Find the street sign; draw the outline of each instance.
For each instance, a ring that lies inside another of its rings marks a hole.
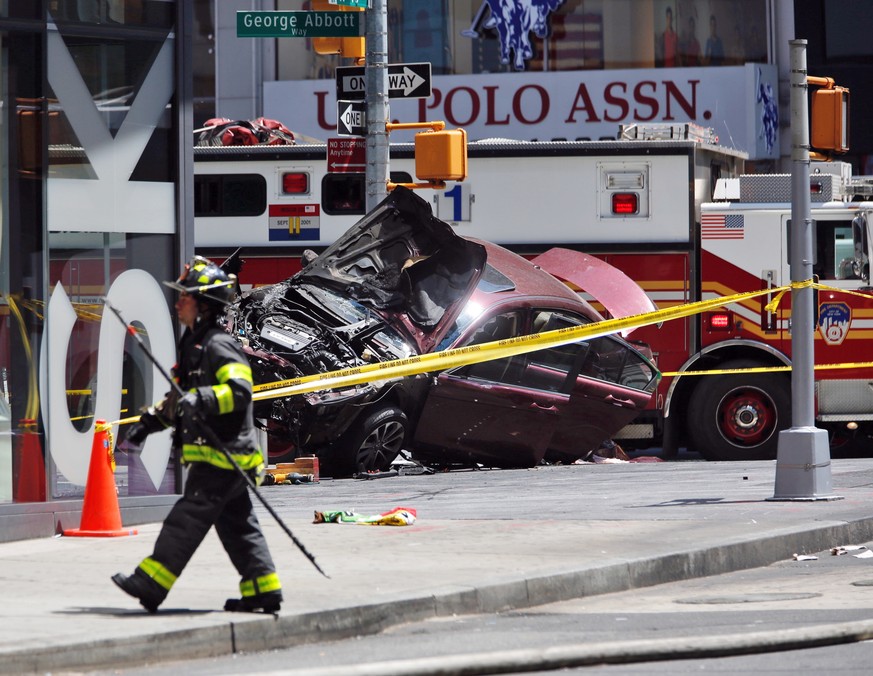
[[[368,8],[371,0],[329,0],[329,4],[333,5],[337,5],[353,7],[364,8]]]
[[[388,64],[388,98],[429,98],[432,93],[431,66],[429,62],[418,63]],[[336,76],[337,100],[365,100],[366,81],[365,76],[365,68],[361,66],[335,68]]]
[[[337,134],[348,136],[366,136],[367,132],[366,119],[366,104],[362,101],[337,101]]]
[[[328,172],[332,173],[349,172],[363,173],[366,168],[366,138],[343,138],[341,139],[328,139],[327,157],[328,165]]]
[[[237,37],[272,38],[299,37],[303,38],[324,37],[359,37],[361,33],[361,12],[323,11],[237,11]]]

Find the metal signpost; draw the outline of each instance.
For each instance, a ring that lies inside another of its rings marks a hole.
[[[791,396],[792,402],[792,428],[780,432],[778,442],[774,500],[822,500],[837,499],[832,495],[830,451],[827,430],[815,428],[814,397],[814,289],[808,287],[791,289],[792,322],[791,339],[792,353]],[[806,57],[806,40],[791,40],[791,56],[790,96],[792,152],[792,191],[790,268],[792,283],[813,278],[813,226],[810,208],[810,175],[808,92]]]
[[[387,185],[389,177],[389,143],[387,125],[389,118],[388,93],[388,73],[387,0],[372,0],[371,8],[365,12],[366,74],[366,112],[368,129],[367,138],[367,163],[365,175],[366,187],[366,210],[371,212],[387,195]]]

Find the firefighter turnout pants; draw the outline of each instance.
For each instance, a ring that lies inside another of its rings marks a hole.
[[[281,586],[265,539],[254,511],[244,478],[237,472],[198,462],[191,464],[183,495],[174,506],[166,518],[156,542],[152,556],[144,560],[138,567],[169,593],[169,591],[213,525],[223,546],[241,578],[240,589],[243,598],[280,590]]]

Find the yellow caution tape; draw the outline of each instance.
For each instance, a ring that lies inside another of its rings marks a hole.
[[[793,289],[814,288],[855,295],[870,299],[872,296],[820,284],[810,279],[784,286],[733,294],[625,317],[540,333],[414,356],[403,359],[375,363],[254,386],[253,400],[260,401],[308,393],[432,372],[436,372],[491,360],[505,358],[550,347],[565,345],[585,339],[590,339],[697,314],[749,299],[771,294],[777,294],[765,307],[768,312],[775,312],[785,293]],[[778,366],[723,370],[658,372],[658,376],[692,376],[737,373],[765,373],[791,370],[791,366]],[[873,368],[873,362],[818,365],[815,370]],[[139,415],[117,421],[113,424],[128,424],[139,420]]]
[[[616,333],[624,329],[633,329],[695,314],[747,299],[790,289],[792,287],[780,287],[730,295],[630,316],[571,327],[439,352],[413,356],[405,359],[382,362],[255,386],[254,400],[258,401],[371,382],[448,369],[480,362],[509,357],[545,348],[569,344],[587,338],[593,338]],[[810,285],[811,281],[800,284]]]

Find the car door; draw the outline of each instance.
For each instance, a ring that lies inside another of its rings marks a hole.
[[[556,428],[560,411],[568,404],[568,394],[527,386],[523,380],[526,360],[524,354],[458,368],[440,374],[428,394],[415,433],[415,448],[428,449],[431,456],[436,452],[446,459],[473,460],[488,465],[502,467],[527,467],[536,465],[543,459],[552,433]],[[473,345],[517,336],[524,317],[514,311],[487,319],[464,345]]]
[[[657,372],[644,356],[633,347],[614,336],[603,336],[578,343],[580,361],[577,372],[571,376],[569,402],[552,437],[546,458],[553,461],[570,461],[584,457],[589,451],[597,448],[603,441],[611,438],[642,411],[650,401],[658,380]]]

